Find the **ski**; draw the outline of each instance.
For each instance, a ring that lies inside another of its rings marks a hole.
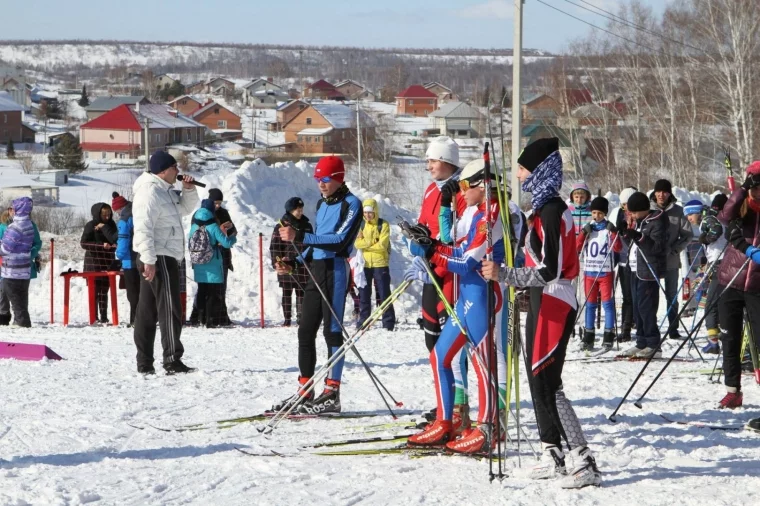
[[[383,455],[403,455],[412,458],[417,458],[433,456],[460,457],[474,458],[478,460],[490,458],[487,453],[464,454],[452,452],[443,447],[410,447],[405,444],[398,446],[383,448],[330,451],[313,452],[314,455],[327,456],[360,456]],[[493,459],[497,459],[494,455]]]
[[[595,357],[582,357],[567,359],[566,362],[598,363],[619,362],[640,362],[648,360],[647,358],[610,356],[599,356]],[[697,359],[675,357],[672,362],[684,362],[689,363],[698,362]],[[671,359],[664,357],[656,358],[651,361],[655,362],[666,362]]]
[[[235,450],[249,456],[266,457],[279,457],[283,458],[287,456],[270,449],[269,452],[271,453],[255,453],[244,450],[238,447],[235,447]]]
[[[334,441],[302,446],[301,448],[320,448],[344,446],[358,444],[364,444],[381,442],[402,441],[406,441],[406,439],[414,433],[409,434],[401,434],[390,436],[380,436],[364,438],[359,438]]]
[[[660,414],[659,416],[667,422],[670,423],[681,425],[691,426],[700,428],[704,428],[716,431],[741,431],[745,429],[745,426],[739,425],[711,425],[706,423],[700,422],[691,421],[675,420],[668,417],[664,415]]]

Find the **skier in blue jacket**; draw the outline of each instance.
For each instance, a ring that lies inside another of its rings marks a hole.
[[[136,259],[137,255],[132,248],[132,243],[134,232],[134,227],[132,215],[132,203],[116,192],[112,192],[112,211],[119,213],[119,220],[116,225],[118,233],[115,256],[120,261],[126,287],[127,297],[130,307],[129,327],[133,326],[136,317],[140,288],[140,275],[137,269]]]

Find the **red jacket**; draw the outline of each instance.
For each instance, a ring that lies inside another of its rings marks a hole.
[[[745,216],[741,217],[742,205],[747,198],[747,192],[743,188],[739,188],[733,192],[722,210],[718,215],[718,219],[726,226],[734,220],[741,220],[744,238],[751,246],[757,246],[760,242],[757,238],[760,227],[760,214],[754,211],[748,206]],[[729,244],[720,265],[719,276],[719,282],[723,287],[727,286],[736,273],[747,262],[747,256]],[[750,260],[749,268],[745,268],[738,276],[731,286],[732,288],[748,292],[755,292],[760,291],[760,265]]]
[[[441,202],[441,192],[435,181],[427,187],[425,191],[418,221],[419,223],[424,225],[430,230],[431,236],[436,239],[440,237],[439,218],[439,214]],[[461,192],[457,192],[455,197],[456,201],[457,216],[462,216],[467,206]],[[433,265],[433,270],[438,276],[442,277],[448,272],[445,267]]]

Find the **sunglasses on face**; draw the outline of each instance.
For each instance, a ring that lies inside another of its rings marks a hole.
[[[470,189],[470,188],[474,188],[479,186],[482,184],[482,180],[480,180],[476,182],[471,182],[467,180],[460,180],[459,182],[459,186],[461,191],[466,191]]]
[[[333,180],[332,179],[330,176],[327,176],[323,177],[315,177],[315,180],[318,182],[324,183],[328,183]]]

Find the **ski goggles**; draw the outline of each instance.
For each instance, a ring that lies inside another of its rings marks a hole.
[[[460,190],[464,192],[465,191],[469,190],[470,188],[474,188],[480,186],[483,182],[482,178],[481,180],[473,181],[466,180],[462,180],[458,181]]]
[[[337,172],[330,176],[324,176],[320,177],[315,175],[314,178],[317,182],[326,183],[328,183],[333,180],[335,175],[342,175],[345,173],[341,172]]]

